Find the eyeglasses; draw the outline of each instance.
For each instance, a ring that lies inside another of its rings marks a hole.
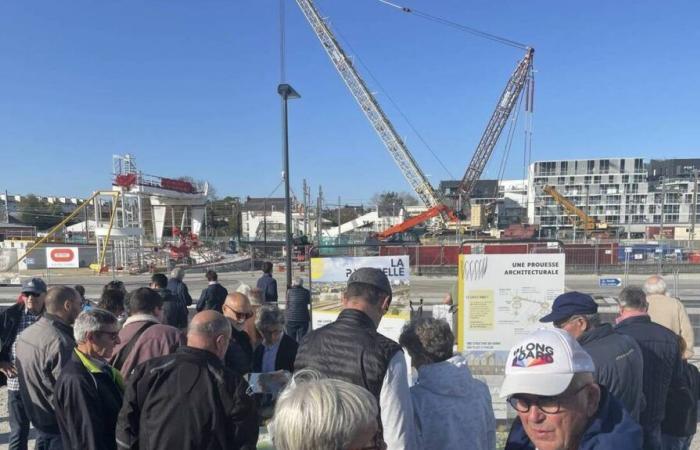
[[[43,293],[29,292],[28,293],[24,293],[25,297],[40,297],[42,294]]]
[[[254,313],[252,312],[245,313],[234,310],[233,308],[225,304],[222,306],[227,309],[233,313],[237,320],[246,320],[252,317],[253,317]]]
[[[101,334],[106,335],[113,341],[114,341],[118,340],[119,336],[119,332],[99,331],[94,332],[97,334]]]
[[[590,384],[586,384],[570,394],[554,396],[543,396],[531,398],[515,395],[511,396],[507,400],[511,407],[517,411],[523,413],[529,412],[532,406],[535,405],[542,412],[546,414],[558,414],[561,410],[561,405],[563,400],[575,396]]]

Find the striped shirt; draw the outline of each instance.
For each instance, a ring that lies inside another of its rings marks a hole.
[[[17,334],[11,350],[11,363],[16,366],[15,362],[16,356],[16,347],[18,338],[23,331],[38,320],[40,316],[29,312],[24,308],[18,325]],[[7,389],[13,391],[20,391],[19,383],[19,379],[16,377],[8,377],[7,382]]]

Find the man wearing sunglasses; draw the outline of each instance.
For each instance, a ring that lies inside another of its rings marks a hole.
[[[506,361],[505,376],[500,395],[505,398],[518,415],[512,426],[506,445],[505,450],[578,450],[606,449],[623,450],[641,449],[642,444],[642,430],[614,397],[610,395],[606,388],[595,383],[593,376],[595,369],[592,359],[568,333],[555,329],[540,329],[530,334],[512,348]]]
[[[16,348],[16,338],[28,327],[39,319],[44,310],[44,302],[47,290],[47,286],[41,278],[33,278],[22,283],[21,296],[17,303],[8,308],[0,314],[0,341],[2,345],[0,352],[0,384],[7,384],[8,392],[8,407],[10,431],[9,446],[10,450],[26,450],[30,425],[30,420],[20,398],[20,391],[15,364]]]
[[[242,376],[252,371],[253,348],[248,334],[244,331],[246,322],[250,320],[254,315],[250,302],[247,296],[238,292],[228,294],[223,305],[223,314],[228,320],[231,325],[232,331],[231,337],[227,351],[224,360],[224,365],[232,370]]]
[[[598,306],[591,296],[580,292],[572,291],[558,296],[553,303],[551,313],[541,318],[539,322],[552,323],[556,327],[569,333],[591,357],[595,366],[594,376],[597,383],[606,387],[623,405],[634,419],[638,422],[643,404],[642,377],[638,376],[643,370],[643,359],[641,350],[635,341],[630,337],[616,332],[611,325],[602,323],[598,314]]]

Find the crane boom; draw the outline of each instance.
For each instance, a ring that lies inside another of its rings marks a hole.
[[[467,202],[489,159],[507,122],[523,89],[532,67],[534,52],[534,48],[528,48],[525,56],[518,64],[510,78],[498,102],[495,110],[490,119],[459,186],[459,190],[464,194],[463,202]]]
[[[554,199],[556,203],[563,207],[573,224],[577,225],[576,217],[578,220],[578,225],[582,227],[585,232],[590,232],[598,228],[605,228],[604,224],[599,224],[595,218],[588,215],[563,195],[558,192],[553,186],[544,186],[543,191]]]
[[[441,204],[438,196],[425,175],[420,168],[388,118],[366,85],[337,41],[334,35],[313,4],[311,0],[297,0],[297,3],[320,41],[332,62],[355,99],[379,136],[406,179],[425,206],[429,208],[434,208]],[[435,218],[444,226],[444,219],[439,215]]]

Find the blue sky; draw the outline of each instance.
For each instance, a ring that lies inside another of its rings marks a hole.
[[[275,89],[279,81],[279,0],[124,0],[119,2],[6,0],[0,3],[0,189],[12,192],[86,196],[93,190],[108,188],[112,154],[131,152],[144,172],[164,176],[189,176],[210,181],[221,195],[266,196],[278,185],[281,174],[280,102]],[[700,67],[699,1],[616,1],[560,2],[537,0],[522,2],[446,0],[401,0],[404,5],[534,46],[536,75],[533,160],[617,156],[668,157],[700,157],[700,89],[696,86]],[[400,13],[374,0],[317,0],[317,5],[413,123],[453,175],[461,177],[503,87],[523,52]],[[289,104],[292,188],[300,195],[302,177],[315,188],[321,183],[330,202],[367,202],[374,192],[410,188],[355,103],[294,2],[287,0],[287,79],[303,96]],[[449,176],[381,93],[377,97],[434,185]],[[523,174],[523,121],[519,122],[506,176],[516,178]],[[504,147],[501,142],[484,177],[495,176]],[[364,69],[360,71],[374,91],[380,91]]]

